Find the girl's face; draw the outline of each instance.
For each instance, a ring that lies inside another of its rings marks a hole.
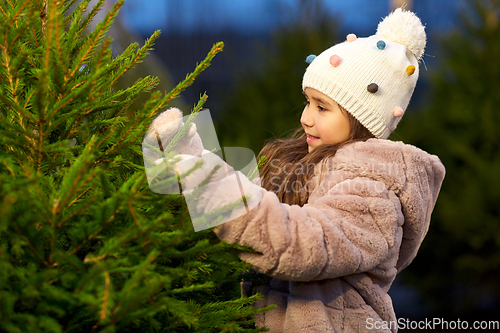
[[[303,127],[307,135],[308,151],[311,152],[317,147],[323,144],[335,144],[347,140],[350,134],[350,124],[349,119],[345,111],[333,100],[317,90],[310,88],[306,88],[304,92],[307,102],[300,120]]]

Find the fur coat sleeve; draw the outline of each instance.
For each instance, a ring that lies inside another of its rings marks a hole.
[[[326,193],[314,202],[303,207],[280,204],[276,196],[269,192],[264,194],[259,206],[243,218],[224,224],[216,229],[217,236],[229,242],[251,247],[259,254],[245,252],[240,255],[242,259],[252,264],[257,271],[281,279],[293,281],[306,281],[326,279],[367,271],[374,268],[386,259],[393,246],[401,244],[402,232],[400,228],[404,221],[399,201],[394,192],[383,188],[379,182],[365,177],[358,177],[337,183]]]

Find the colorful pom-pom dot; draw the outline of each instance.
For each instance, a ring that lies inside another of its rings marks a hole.
[[[406,71],[409,76],[413,74],[414,74],[415,70],[415,66],[411,65],[407,67],[406,70]]]
[[[311,64],[316,57],[316,55],[312,54],[308,56],[307,55],[306,62],[309,64]]]
[[[400,107],[399,106],[394,108],[393,113],[394,117],[402,117],[404,114],[404,110]]]
[[[372,83],[367,86],[367,90],[371,93],[376,93],[378,90],[378,85],[376,83]]]
[[[386,45],[386,44],[383,40],[379,40],[377,43],[377,48],[381,50],[385,49]]]
[[[346,38],[348,42],[352,42],[356,40],[357,38],[357,36],[355,34],[351,33],[352,34],[348,34]]]
[[[336,55],[332,55],[329,60],[330,64],[334,67],[340,66],[339,65],[341,61],[341,60],[340,56]]]

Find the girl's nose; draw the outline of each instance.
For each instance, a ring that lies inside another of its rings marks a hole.
[[[308,112],[308,107],[305,107],[302,113],[300,120],[301,124],[308,127],[312,127],[313,125],[313,120],[311,116],[310,112]]]

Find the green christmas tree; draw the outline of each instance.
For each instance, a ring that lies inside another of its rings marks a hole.
[[[500,294],[498,279],[500,275],[500,154],[500,114],[497,109],[500,104],[500,27],[498,14],[500,4],[497,0],[473,1],[458,30],[439,39],[441,47],[440,66],[432,74],[433,91],[423,110],[407,114],[393,135],[393,139],[413,144],[439,156],[446,168],[447,172],[432,218],[429,232],[414,263],[403,272],[406,281],[412,283],[422,291],[426,307],[439,316],[447,315],[451,317],[480,316],[497,319]]]
[[[160,32],[156,32],[141,46],[132,43],[121,55],[112,56],[110,48],[112,41],[105,36],[124,1],[117,1],[103,21],[86,36],[84,30],[104,4],[102,0],[89,9],[89,1],[23,0],[0,2],[0,330],[8,332],[223,332],[227,331],[254,332],[251,317],[256,312],[251,305],[257,297],[241,298],[239,292],[240,273],[250,268],[236,258],[235,247],[218,241],[210,230],[194,233],[182,195],[162,195],[154,193],[148,188],[141,147],[143,137],[153,118],[203,71],[224,45],[218,42],[188,77],[167,93],[152,92],[159,80],[154,77],[142,78],[129,87],[116,87],[115,83],[147,55]],[[135,100],[148,96],[142,107],[132,109]],[[205,94],[192,111],[196,114],[207,98]]]

